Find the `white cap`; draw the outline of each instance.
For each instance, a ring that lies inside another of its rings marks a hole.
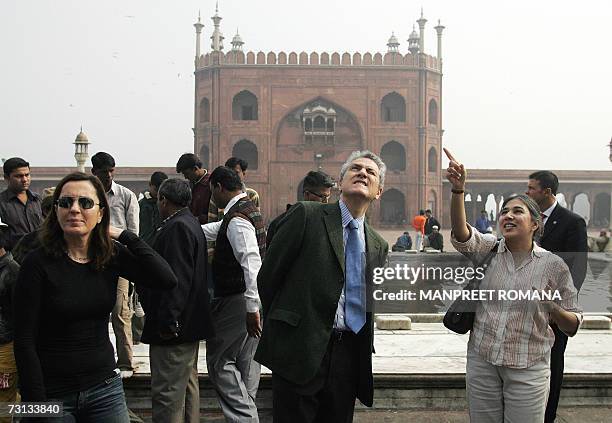
[[[432,229],[436,229],[436,230],[440,228],[436,225],[434,225],[433,227],[432,225]]]

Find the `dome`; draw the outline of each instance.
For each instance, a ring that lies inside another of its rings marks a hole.
[[[396,37],[393,32],[392,35],[389,39],[388,44],[390,46],[395,46],[399,45],[399,43],[397,37]]]
[[[87,135],[83,132],[81,131],[76,137],[75,142],[80,143],[89,143]]]
[[[328,114],[333,115],[337,114],[336,113],[335,109],[332,107],[331,106],[328,110]]]
[[[311,109],[308,107],[306,107],[303,111],[304,114],[309,114],[311,113]]]
[[[237,32],[236,34],[232,40],[232,44],[243,44],[243,41],[241,37]]]
[[[420,38],[418,33],[416,31],[413,25],[413,30],[409,37],[409,40],[413,40],[418,39]]]

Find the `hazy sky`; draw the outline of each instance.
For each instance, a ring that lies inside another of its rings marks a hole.
[[[469,167],[497,168],[611,169],[606,145],[612,136],[611,79],[612,3],[605,1],[467,1],[447,0],[415,2],[403,0],[222,0],[219,7],[227,47],[238,26],[247,51],[335,51],[384,52],[392,29],[399,38],[401,52],[407,53],[407,39],[423,5],[426,19],[426,51],[434,56],[436,49],[434,26],[439,18],[446,27],[443,40],[444,66],[443,126],[445,130],[443,143]],[[178,155],[193,148],[193,97],[194,23],[200,8],[204,25],[203,46],[209,49],[214,1],[100,0],[3,0],[0,9],[0,51],[3,57],[0,69],[0,157],[23,156],[34,165],[74,165],[72,144],[81,124],[92,143],[90,151],[106,150],[114,155],[119,165],[173,166]]]

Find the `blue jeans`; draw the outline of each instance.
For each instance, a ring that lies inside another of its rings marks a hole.
[[[51,399],[48,401],[59,401],[63,403],[64,416],[52,418],[47,422],[56,423],[129,423],[129,417],[121,378],[118,374],[89,389],[73,393],[67,394],[58,398]]]

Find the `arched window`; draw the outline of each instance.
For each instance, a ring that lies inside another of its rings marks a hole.
[[[438,161],[437,152],[435,148],[431,147],[428,154],[428,171],[431,172],[437,172],[438,168]]]
[[[313,125],[315,130],[324,130],[325,128],[325,118],[321,116],[316,116],[314,119]]]
[[[199,114],[199,122],[202,123],[209,122],[210,120],[210,105],[209,101],[205,96],[201,101],[200,105]]]
[[[204,168],[208,169],[209,167],[210,162],[209,151],[209,147],[206,145],[202,145],[199,157],[202,162]]]
[[[307,118],[306,120],[305,118],[305,131],[307,132],[311,132],[312,130],[312,120],[311,118]]]
[[[242,159],[247,161],[249,170],[258,170],[258,152],[257,147],[254,143],[248,140],[244,139],[237,142],[234,146],[232,152],[232,156]]]
[[[233,98],[232,105],[232,114],[233,120],[258,120],[258,101],[256,96],[249,91],[245,90],[239,93]]]
[[[429,124],[436,125],[438,125],[438,107],[437,102],[433,99],[431,99],[429,103],[428,110],[428,120]]]
[[[395,141],[391,141],[382,146],[380,157],[387,166],[387,169],[391,171],[406,171],[406,157],[405,148],[399,143]]]
[[[381,117],[383,122],[406,122],[406,106],[404,98],[396,92],[392,92],[383,97],[381,104]]]
[[[405,197],[403,193],[396,189],[392,188],[384,192],[381,197],[380,215],[381,223],[398,225],[406,223],[405,202]]]
[[[327,121],[327,131],[330,132],[334,132],[334,120],[332,118],[328,118]]]

